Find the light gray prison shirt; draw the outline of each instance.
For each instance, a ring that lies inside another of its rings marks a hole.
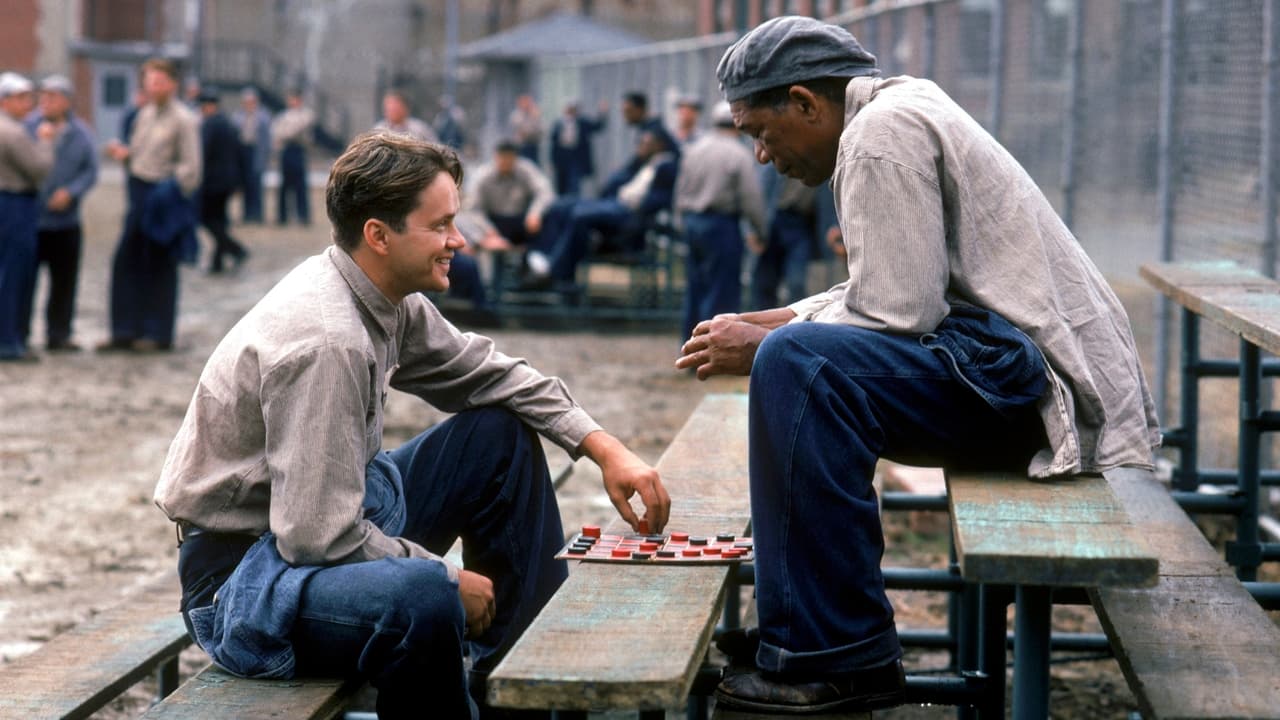
[[[762,238],[766,235],[765,204],[754,156],[751,151],[734,136],[729,136],[714,128],[685,148],[676,182],[674,202],[677,212],[711,212],[742,215],[748,220],[757,234]]]
[[[498,172],[495,163],[489,162],[479,167],[470,180],[464,203],[468,209],[477,209],[489,216],[523,217],[530,214],[540,216],[555,199],[555,192],[549,180],[533,162],[518,156],[511,173],[504,175]]]
[[[38,141],[29,135],[21,123],[0,111],[0,191],[16,193],[36,193],[52,168],[54,159],[54,143],[50,141]]]
[[[1160,436],[1153,402],[1145,382],[1126,313],[1103,277],[1022,166],[991,136],[931,81],[902,76],[888,79],[855,77],[847,87],[845,122],[832,181],[850,278],[825,292],[790,305],[800,320],[840,323],[897,333],[918,334],[934,330],[958,301],[996,311],[1028,335],[1046,356],[1050,386],[1039,408],[1051,446],[1034,457],[1029,472],[1036,477],[1096,471],[1123,465],[1150,467]]]
[[[333,246],[295,268],[234,326],[215,349],[201,375],[183,423],[170,448],[155,493],[155,502],[170,517],[212,531],[260,534],[270,528],[283,558],[294,565],[326,565],[395,557],[437,557],[406,539],[387,536],[362,516],[366,465],[381,449],[384,405],[390,387],[412,393],[447,413],[484,405],[503,405],[572,454],[597,424],[576,404],[559,378],[543,376],[522,360],[497,352],[491,339],[457,330],[419,293],[394,306],[345,252]]]
[[[202,161],[199,122],[193,112],[176,100],[171,100],[162,106],[150,102],[140,109],[135,120],[129,144],[130,153],[127,162],[129,174],[148,182],[160,182],[174,177],[184,193],[190,195],[198,188],[202,175]]]

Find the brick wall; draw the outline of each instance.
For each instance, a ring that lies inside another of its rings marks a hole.
[[[4,0],[3,20],[0,24],[0,70],[10,70],[30,75],[34,70],[39,49],[39,43],[36,30],[38,22],[38,0]]]

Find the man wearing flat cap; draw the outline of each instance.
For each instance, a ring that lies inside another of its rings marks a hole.
[[[50,124],[55,132],[53,165],[40,190],[37,253],[37,263],[48,268],[48,297],[45,315],[46,348],[51,352],[67,352],[81,349],[72,338],[72,328],[82,249],[81,200],[97,182],[98,154],[92,130],[72,110],[73,86],[67,77],[54,74],[41,81],[39,111],[25,122],[30,133],[37,133],[42,122]]]
[[[901,650],[879,566],[884,544],[872,479],[877,458],[953,468],[1011,469],[1039,479],[1124,466],[1151,467],[1158,426],[1125,313],[1104,279],[1025,171],[1005,149],[932,82],[908,77],[880,78],[873,57],[844,29],[808,18],[784,17],[765,22],[728,49],[716,70],[738,128],[754,140],[756,159],[814,187],[831,179],[848,265],[848,279],[827,291],[777,309],[715,318],[697,325],[676,363],[703,378],[718,374],[750,374],[749,461],[759,630],[731,637],[726,649],[755,667],[725,678],[716,692],[722,705],[774,714],[873,709],[902,702]]]
[[[29,361],[37,359],[26,346],[36,271],[37,222],[39,215],[37,194],[53,163],[55,129],[48,123],[42,123],[37,127],[34,140],[21,123],[34,107],[34,85],[29,79],[15,73],[0,73],[0,362]]]

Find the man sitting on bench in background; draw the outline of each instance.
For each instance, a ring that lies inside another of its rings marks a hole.
[[[750,374],[749,463],[759,628],[724,645],[755,668],[723,679],[715,695],[720,704],[772,714],[868,709],[899,703],[904,683],[899,642],[879,566],[884,544],[872,479],[878,457],[919,465],[1012,470],[1044,478],[1130,465],[1150,468],[1159,430],[1125,312],[1101,275],[1027,173],[1003,147],[929,80],[877,77],[876,61],[845,29],[808,18],[782,17],[760,25],[726,51],[716,72],[739,129],[754,140],[757,160],[814,187],[831,177],[850,278],[826,292],[783,308],[715,318],[697,325],[675,366],[697,369],[697,375]]]
[[[639,528],[627,499],[639,492],[650,528],[664,527],[670,502],[656,472],[596,424],[571,397],[563,383],[495,350],[491,339],[457,331],[420,292],[447,289],[451,258],[466,243],[453,224],[459,209],[460,162],[450,149],[389,131],[359,136],[333,165],[325,197],[335,245],[302,263],[270,291],[222,340],[205,366],[183,424],[170,449],[154,499],[179,528],[182,611],[192,636],[222,668],[245,677],[287,678],[297,674],[359,677],[377,687],[379,717],[475,717],[485,677],[567,575],[566,565],[552,558],[565,538],[538,433],[544,434],[575,456],[587,455],[601,467],[606,492],[625,521]],[[381,450],[384,404],[393,386],[455,415],[391,452]],[[464,570],[440,558],[459,536],[463,541]],[[464,653],[471,659],[471,677],[464,675]]]
[[[463,200],[464,209],[482,213],[498,232],[499,236],[479,243],[483,250],[506,250],[516,246],[523,248],[535,246],[541,227],[543,213],[556,197],[550,181],[534,163],[520,155],[520,148],[513,140],[503,140],[498,144],[491,162],[483,164],[470,176]]]

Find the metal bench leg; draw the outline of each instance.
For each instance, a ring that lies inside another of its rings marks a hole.
[[[980,601],[980,622],[981,647],[980,670],[986,675],[987,683],[986,699],[979,708],[979,717],[983,720],[1005,720],[1005,684],[1007,653],[1007,610],[1010,603],[1009,588],[981,584],[979,589]]]
[[[665,720],[666,714],[665,710],[641,710],[639,713],[639,720]]]
[[[1043,587],[1029,587],[1019,586],[1016,590],[1016,599],[1013,696],[1013,720],[1040,720],[1048,717],[1049,672],[1051,620],[1051,589]]]
[[[1259,508],[1261,435],[1263,422],[1260,406],[1261,390],[1261,361],[1259,348],[1243,338],[1240,343],[1238,459],[1239,491],[1244,503],[1237,520],[1237,538],[1227,544],[1227,561],[1237,568],[1237,577],[1243,581],[1255,581],[1258,566],[1261,562],[1262,546],[1260,541],[1258,517]]]
[[[179,665],[178,656],[176,655],[159,665],[156,671],[157,681],[157,691],[156,702],[162,700],[176,690],[179,684]]]

